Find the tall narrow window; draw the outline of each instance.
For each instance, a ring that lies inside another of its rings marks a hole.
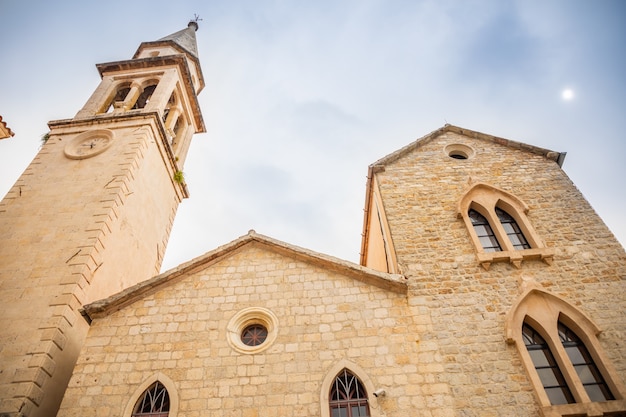
[[[360,380],[345,368],[337,376],[331,388],[329,405],[331,417],[370,417],[367,395]]]
[[[552,405],[566,404],[575,402],[573,396],[553,355],[546,341],[530,326],[524,322],[522,329],[522,336],[527,350],[548,397]]]
[[[133,411],[132,417],[166,417],[169,415],[170,403],[169,395],[166,388],[158,381],[149,387],[139,399],[136,404]]]
[[[133,109],[142,109],[148,104],[153,93],[156,88],[156,84],[152,84],[145,87],[133,106]]]
[[[564,348],[576,371],[590,399],[595,402],[607,401],[615,399],[586,347],[573,331],[566,327],[563,323],[559,322],[558,327],[559,336]]]
[[[502,250],[500,245],[489,223],[485,217],[474,209],[470,209],[468,214],[478,238],[485,252],[497,252]]]
[[[496,206],[495,211],[501,223],[515,250],[529,249],[531,247],[524,236],[519,226],[513,217],[503,210]]]

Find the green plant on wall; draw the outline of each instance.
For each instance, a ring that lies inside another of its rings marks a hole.
[[[50,132],[48,132],[41,136],[41,144],[43,145],[47,142],[50,137]]]
[[[182,184],[185,182],[184,175],[185,174],[181,171],[176,171],[173,178],[177,183]]]

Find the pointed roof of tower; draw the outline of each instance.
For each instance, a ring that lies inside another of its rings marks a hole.
[[[188,54],[195,59],[198,60],[198,51],[196,37],[196,32],[198,29],[198,24],[194,21],[189,21],[187,28],[181,30],[154,41],[144,42],[140,45],[133,58],[136,59],[142,49],[147,46],[155,46],[166,43],[172,43],[182,51]]]
[[[173,41],[181,47],[193,55],[193,56],[198,57],[198,53],[195,33],[198,29],[198,24],[194,21],[190,21],[187,28],[174,33],[160,39],[157,41]]]

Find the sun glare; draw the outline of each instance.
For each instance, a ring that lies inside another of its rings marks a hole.
[[[573,90],[569,89],[564,89],[561,94],[563,99],[567,101],[571,100],[574,98],[574,94]]]

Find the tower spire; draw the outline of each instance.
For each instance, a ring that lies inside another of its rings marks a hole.
[[[193,20],[189,22],[187,27],[183,29],[161,38],[155,41],[143,42],[133,58],[136,58],[140,52],[144,47],[161,45],[167,43],[172,43],[196,59],[198,58],[198,51],[196,37],[196,32],[199,27],[196,21]]]

